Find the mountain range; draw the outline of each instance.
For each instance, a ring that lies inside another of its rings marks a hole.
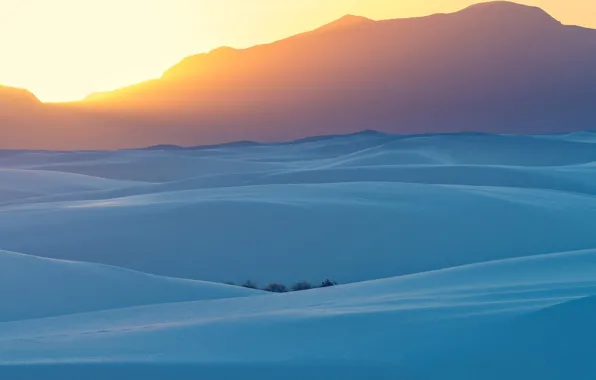
[[[524,134],[562,132],[594,128],[596,119],[596,30],[563,25],[541,9],[507,2],[494,2],[475,5],[455,13],[416,18],[376,21],[350,15],[315,30],[272,43],[244,49],[225,47],[186,58],[156,79],[110,92],[93,94],[78,103],[44,104],[24,90],[0,87],[0,148],[59,149],[112,149],[166,144],[187,145],[210,144],[242,140],[278,141],[313,135],[349,133],[370,129],[393,133],[434,133],[467,131]]]

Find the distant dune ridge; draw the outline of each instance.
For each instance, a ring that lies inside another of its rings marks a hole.
[[[160,144],[194,145],[243,140],[275,141],[314,135],[355,132],[366,128],[395,133],[425,133],[470,131],[508,133],[536,133],[565,132],[593,128],[596,120],[596,71],[596,31],[562,24],[540,9],[506,2],[477,4],[454,14],[440,14],[419,18],[376,21],[350,15],[321,28],[273,43],[241,50],[225,47],[186,58],[156,79],[107,93],[94,94],[78,103],[42,105],[32,96],[22,96],[22,91],[1,89],[0,94],[0,148],[96,149],[148,146]]]
[[[273,280],[288,285],[301,281],[317,283],[326,277],[343,284],[495,260],[596,247],[596,182],[596,132],[549,135],[497,135],[474,133],[414,135],[393,135],[369,131],[350,135],[316,136],[289,143],[257,144],[247,142],[187,148],[167,146],[133,150],[56,152],[0,151],[0,249],[66,260],[94,262],[171,277],[240,284],[250,279],[263,287]]]

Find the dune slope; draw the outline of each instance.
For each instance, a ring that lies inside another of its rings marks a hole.
[[[561,369],[571,370],[585,352],[590,335],[583,334],[594,311],[596,251],[589,250],[491,262],[352,285],[288,294],[148,306],[0,324],[0,374],[19,374],[39,368],[49,374],[77,371],[93,378],[125,378],[132,373],[147,373],[148,380],[175,373],[185,379],[201,375],[216,379],[228,379],[242,372],[249,378],[273,379],[282,374],[292,380],[309,373],[317,380],[350,372],[349,378],[358,379],[403,376],[420,379],[451,378],[470,379],[479,378],[498,379],[498,375],[523,380],[529,374],[547,379],[563,379]],[[583,361],[581,374],[591,374],[596,367]],[[545,347],[541,349],[524,350],[520,347]],[[511,363],[503,362],[504,358],[516,359]],[[562,336],[566,345],[559,345]]]
[[[103,265],[50,259],[10,252],[0,251],[0,297],[2,301],[0,308],[0,322],[39,318],[60,315],[151,304],[258,295],[261,292],[226,285],[180,279],[161,277]]]

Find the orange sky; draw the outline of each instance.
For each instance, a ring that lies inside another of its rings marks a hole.
[[[349,13],[376,19],[419,16],[440,12],[452,12],[479,1],[469,0],[187,0],[0,0],[0,47],[2,54],[0,61],[0,83],[30,89],[43,101],[59,101],[79,99],[92,92],[109,90],[158,76],[167,68],[186,56],[224,45],[242,47],[275,40],[317,27]],[[596,28],[596,0],[522,0],[518,2],[542,7],[562,22]]]

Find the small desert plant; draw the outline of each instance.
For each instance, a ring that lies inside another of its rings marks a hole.
[[[322,282],[321,286],[322,288],[335,286],[338,284],[335,282],[330,281],[332,280],[327,279],[326,280]]]
[[[251,289],[256,289],[258,288],[257,284],[249,280],[242,285],[242,287],[243,287]]]
[[[278,283],[272,283],[268,285],[262,290],[264,290],[269,292],[278,293],[284,293],[288,291],[286,286],[282,284]]]

